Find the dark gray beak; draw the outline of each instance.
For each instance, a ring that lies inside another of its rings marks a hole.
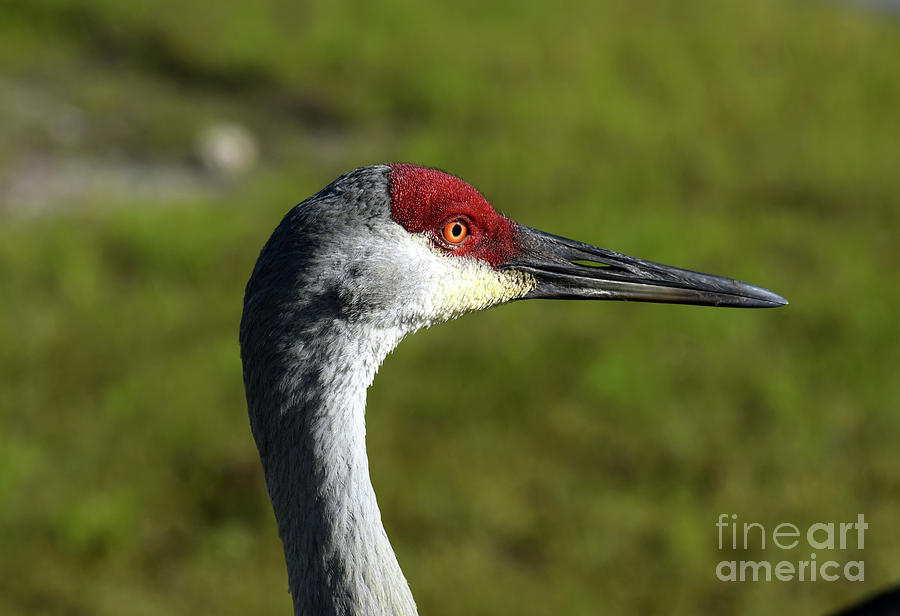
[[[776,307],[788,304],[787,300],[772,291],[741,281],[660,264],[640,259],[518,225],[518,235],[524,252],[503,266],[532,274],[538,283],[524,298],[562,298],[653,302],[752,308]]]

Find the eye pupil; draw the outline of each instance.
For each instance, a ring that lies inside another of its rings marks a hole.
[[[446,241],[453,244],[459,244],[467,237],[468,231],[466,224],[460,221],[453,221],[445,225],[443,229],[443,236]]]

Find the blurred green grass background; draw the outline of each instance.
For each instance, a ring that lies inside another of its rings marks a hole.
[[[376,162],[412,161],[447,169],[474,183],[498,208],[526,224],[654,260],[751,280],[784,294],[792,305],[776,311],[736,311],[654,305],[531,302],[505,306],[418,334],[389,357],[368,397],[369,455],[385,523],[423,614],[822,613],[900,579],[900,391],[897,318],[900,204],[900,24],[896,15],[825,2],[516,2],[222,2],[29,0],[4,3],[0,46],[0,614],[287,614],[290,610],[282,554],[246,417],[237,342],[243,287],[262,243],[285,211],[347,169]],[[765,524],[868,520],[865,551],[834,554],[837,560],[865,559],[866,582],[717,582],[715,564],[726,558],[803,560],[809,549],[720,552],[714,524],[720,512]],[[235,177],[220,177],[198,164],[197,135],[216,122],[238,122],[259,141],[260,163]]]

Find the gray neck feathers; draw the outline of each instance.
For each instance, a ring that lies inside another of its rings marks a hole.
[[[251,426],[260,454],[285,553],[296,615],[416,614],[414,601],[384,530],[370,478],[365,443],[365,394],[382,360],[407,332],[398,325],[366,318],[371,312],[359,303],[354,256],[345,252],[360,229],[389,222],[388,167],[370,167],[351,172],[288,213],[263,249],[247,288],[241,330],[241,349]]]

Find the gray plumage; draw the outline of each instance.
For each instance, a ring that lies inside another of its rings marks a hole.
[[[386,276],[366,277],[384,261],[372,253],[372,237],[400,231],[388,228],[390,206],[387,188],[388,167],[373,167],[350,172],[289,212],[263,249],[247,287],[240,336],[251,427],[257,443],[285,551],[290,589],[297,615],[416,614],[414,601],[386,536],[370,479],[365,447],[365,396],[379,364],[405,333],[397,319],[384,317],[393,290],[380,285],[391,282]]]

